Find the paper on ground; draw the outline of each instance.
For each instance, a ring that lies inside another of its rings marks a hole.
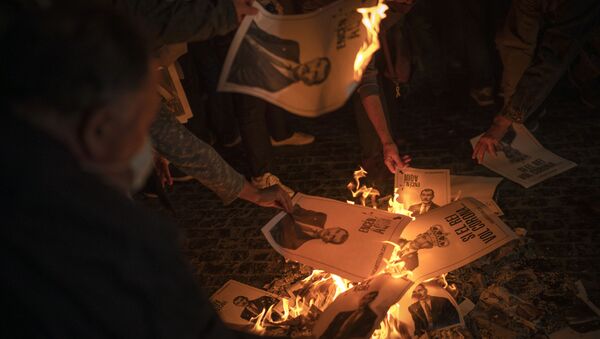
[[[411,221],[410,217],[379,210],[299,193],[293,198],[294,210],[291,216],[282,211],[261,229],[263,233],[273,248],[285,257],[345,278],[354,281],[363,281],[379,271],[385,258],[389,258],[394,246],[383,242],[397,240],[404,228]]]
[[[395,176],[395,189],[397,189],[398,197],[399,202],[403,203],[405,208],[411,211],[413,217],[417,217],[439,207],[450,203],[451,199],[450,174],[448,169],[428,169],[406,168],[397,172]]]
[[[354,62],[357,53],[367,38],[366,30],[361,22],[361,17],[356,8],[375,5],[377,1],[351,0],[340,0],[311,13],[298,15],[275,15],[268,12],[256,3],[259,13],[254,16],[247,16],[239,27],[228,52],[218,86],[219,91],[237,92],[258,97],[298,115],[313,117],[332,111],[342,106],[357,87],[358,82],[354,80]]]
[[[486,153],[484,158],[483,165],[493,171],[527,188],[570,169],[576,166],[574,162],[564,159],[544,148],[534,136],[521,124],[513,123],[512,127],[500,142],[500,149],[495,157]],[[480,135],[469,140],[474,148],[481,135]]]
[[[502,216],[503,212],[494,200],[495,191],[498,185],[503,179],[498,177],[466,176],[458,175],[451,175],[451,183],[452,201],[464,197],[473,197],[483,203],[498,216]]]

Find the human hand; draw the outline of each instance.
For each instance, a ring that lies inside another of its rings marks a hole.
[[[512,124],[511,120],[500,115],[495,117],[491,127],[483,134],[476,144],[472,155],[472,159],[476,159],[480,165],[483,161],[486,151],[495,156],[497,155],[496,147],[499,147],[499,142],[504,136]]]
[[[237,16],[238,18],[238,22],[241,22],[246,15],[255,15],[259,12],[256,8],[252,6],[254,0],[233,0],[233,3],[235,7]]]
[[[164,188],[167,183],[171,187],[173,184],[173,179],[170,172],[169,167],[169,161],[155,152],[154,157],[154,163],[155,171],[159,179],[161,186]]]
[[[406,155],[400,157],[396,143],[390,142],[392,143],[387,143],[383,145],[383,150],[384,162],[390,172],[395,173],[399,169],[407,167],[412,160],[410,156]]]
[[[282,187],[276,184],[262,189],[258,189],[251,185],[250,183],[246,182],[239,195],[239,197],[262,207],[272,207],[282,209],[288,213],[291,213],[293,209],[293,204],[289,195]]]

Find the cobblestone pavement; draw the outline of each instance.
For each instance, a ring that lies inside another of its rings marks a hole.
[[[592,282],[589,294],[597,297],[600,293],[598,282],[600,278],[600,229],[599,225],[600,170],[600,112],[587,109],[563,86],[556,89],[546,104],[547,113],[535,135],[548,149],[578,164],[576,168],[528,189],[506,180],[499,185],[496,200],[505,213],[503,219],[509,226],[525,228],[536,243],[538,253],[552,260],[552,270],[571,273],[579,278]],[[260,232],[260,227],[276,214],[274,210],[259,208],[243,201],[237,201],[229,206],[223,206],[216,196],[196,182],[177,183],[168,195],[177,213],[175,218],[184,235],[184,251],[191,263],[200,285],[209,295],[231,278],[260,288],[296,266],[292,263],[287,263],[269,245]],[[346,186],[360,161],[360,146],[358,142],[356,123],[350,107],[316,119],[294,119],[294,125],[317,136],[314,144],[302,147],[276,148],[273,171],[283,182],[299,192],[342,200],[350,198]],[[449,168],[452,174],[499,176],[470,160],[471,148],[467,140],[483,131],[497,108],[480,109],[464,98],[463,102],[443,108],[413,104],[399,114],[401,136],[408,141],[400,150],[413,156],[413,166],[423,168]],[[240,148],[223,151],[224,157],[243,173],[246,168]],[[148,203],[156,208],[156,202]]]

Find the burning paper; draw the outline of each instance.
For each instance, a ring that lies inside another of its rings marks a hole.
[[[292,214],[281,212],[265,225],[261,230],[273,248],[285,257],[345,278],[354,281],[362,281],[378,272],[384,263],[384,259],[389,258],[395,246],[385,242],[393,242],[399,238],[405,226],[411,221],[410,217],[390,213],[385,211],[346,203],[319,197],[304,195],[299,193],[293,198],[294,210]]]
[[[534,136],[521,124],[513,123],[511,128],[499,143],[497,156],[486,154],[483,163],[484,166],[527,188],[532,186],[576,166],[574,162],[564,159],[544,148]],[[473,148],[481,136],[481,135],[470,140]]]
[[[498,216],[502,216],[503,212],[494,200],[494,196],[496,188],[503,178],[493,177],[471,176],[465,176],[453,175],[451,178],[451,184],[452,200],[457,200],[463,197],[472,197],[483,203]]]
[[[413,217],[417,217],[444,205],[448,204],[451,200],[450,177],[449,170],[445,169],[427,169],[405,168],[397,172],[395,176],[395,187],[397,190],[399,202],[403,204],[411,212]]]
[[[299,15],[272,15],[255,3],[259,11],[258,15],[246,17],[237,31],[224,64],[218,87],[220,91],[236,92],[256,96],[299,115],[314,117],[336,109],[342,106],[354,91],[371,56],[379,47],[377,36],[379,23],[387,7],[380,1],[350,0],[340,0],[311,13]]]
[[[395,278],[390,274],[381,274],[371,279],[364,281],[341,295],[328,307],[318,320],[313,329],[313,334],[318,338],[369,338],[387,313],[389,308],[400,300],[404,294],[412,285],[412,281],[404,277]]]
[[[230,280],[211,296],[210,300],[221,318],[223,322],[237,329],[250,331],[256,322],[263,323],[271,321],[275,322],[281,320],[281,315],[279,311],[275,309],[280,301],[278,296],[242,283],[232,280]],[[265,315],[268,319],[264,319]]]
[[[402,232],[401,237],[395,241],[398,247],[397,260],[404,262],[406,269],[412,271],[412,279],[417,283],[443,274],[465,265],[485,255],[516,238],[513,231],[482,203],[473,198],[464,198],[445,206],[439,207],[420,217],[406,226]]]

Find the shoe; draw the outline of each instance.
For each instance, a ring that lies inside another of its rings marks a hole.
[[[492,87],[484,87],[480,89],[471,89],[470,91],[470,95],[478,105],[482,107],[487,106],[493,105],[494,103],[493,91]]]
[[[191,176],[186,174],[177,168],[171,165],[170,164],[169,169],[173,182],[185,182],[190,181],[194,179],[195,178]]]
[[[221,144],[224,146],[222,147],[230,148],[235,146],[241,143],[242,139],[240,135],[238,135],[233,141]]]
[[[293,196],[295,192],[292,189],[281,183],[280,179],[271,173],[267,172],[261,176],[251,178],[251,182],[253,186],[259,189],[263,189],[277,184],[285,191],[291,196]]]
[[[271,138],[271,144],[276,147],[281,146],[298,146],[310,144],[315,141],[315,137],[312,135],[300,132],[294,132],[292,136],[286,139],[279,141],[277,141]]]

